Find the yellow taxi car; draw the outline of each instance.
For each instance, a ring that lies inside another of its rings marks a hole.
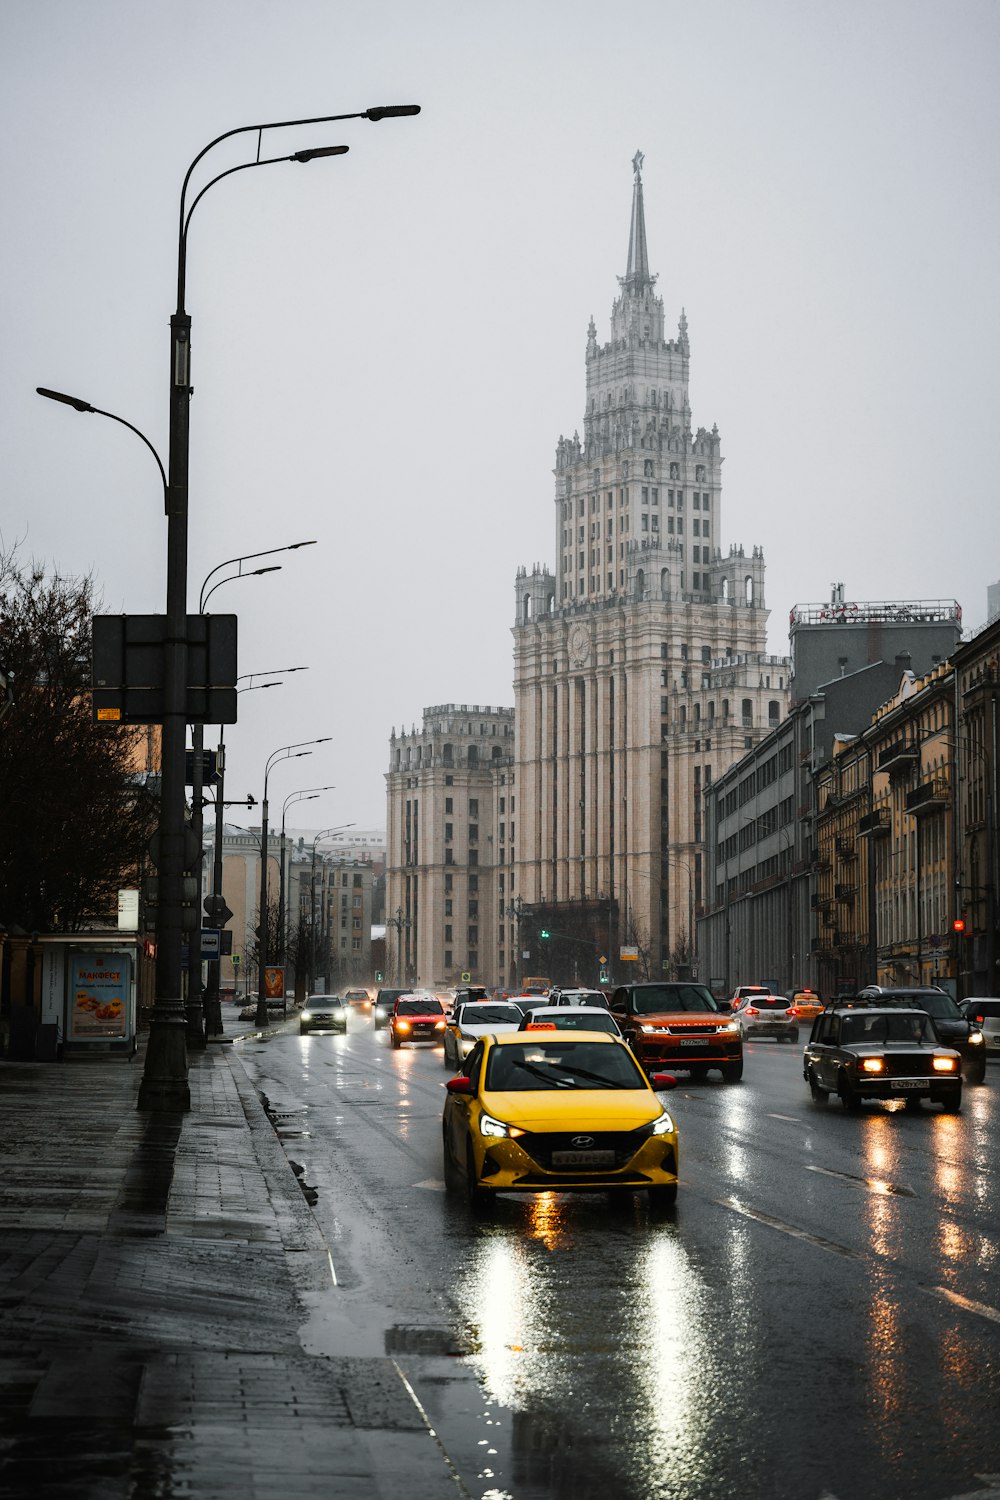
[[[818,994],[807,986],[793,992],[791,998],[793,1008],[801,1020],[812,1020],[824,1010],[824,1003]]]
[[[548,1031],[538,1033],[516,1032],[480,1037],[458,1075],[448,1080],[443,1119],[444,1172],[449,1191],[464,1191],[473,1208],[484,1208],[498,1192],[646,1190],[652,1203],[669,1206],[676,1202],[678,1179],[678,1140],[674,1121],[654,1092],[675,1087],[673,1075],[654,1073],[648,1079],[622,1039],[604,1032]]]

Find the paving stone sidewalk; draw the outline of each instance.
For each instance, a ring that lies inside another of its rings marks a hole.
[[[416,1500],[465,1495],[392,1359],[322,1358],[305,1354],[299,1340],[305,1294],[336,1296],[325,1242],[254,1089],[231,1046],[214,1045],[190,1058],[191,1113],[139,1114],[135,1108],[143,1060],[103,1056],[50,1064],[0,1063],[0,1492],[9,1500],[66,1496],[78,1500],[256,1497],[404,1497]]]

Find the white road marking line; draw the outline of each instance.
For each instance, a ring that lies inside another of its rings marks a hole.
[[[331,1253],[328,1248],[327,1254],[332,1281],[333,1285],[338,1285],[338,1282],[334,1264]]]
[[[847,1247],[843,1246],[742,1204],[735,1198],[713,1200],[722,1206],[785,1234],[804,1241],[827,1251],[852,1260],[863,1261],[865,1256]]]
[[[795,1123],[799,1123],[798,1117],[794,1117],[782,1114],[773,1113],[769,1113],[767,1117],[779,1120]]]
[[[947,1288],[938,1286],[921,1288],[928,1294],[936,1296],[953,1304],[996,1323],[1000,1324],[1000,1310],[966,1297]]]
[[[427,1179],[413,1185],[415,1188],[419,1188],[442,1192],[446,1191],[446,1185],[443,1180],[431,1179]]]
[[[859,1176],[815,1165],[807,1164],[805,1170],[832,1177],[867,1189],[880,1196],[896,1196],[917,1197],[915,1191],[907,1186],[895,1184],[884,1180]]]

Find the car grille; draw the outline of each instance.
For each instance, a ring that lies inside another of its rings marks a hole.
[[[716,1035],[722,1028],[715,1024],[707,1025],[677,1025],[668,1027],[668,1034],[680,1036],[699,1035]]]
[[[569,1175],[579,1172],[598,1176],[607,1171],[619,1170],[629,1162],[646,1139],[642,1131],[591,1134],[587,1132],[529,1134],[518,1138],[518,1145],[544,1170]],[[602,1166],[586,1161],[579,1164],[553,1164],[553,1153],[571,1153],[576,1150],[613,1153],[613,1161]],[[583,1149],[578,1145],[583,1135],[594,1143]]]
[[[931,1058],[925,1054],[882,1053],[884,1071],[879,1074],[866,1074],[859,1067],[859,1077],[871,1080],[886,1076],[946,1078],[950,1075],[936,1073],[932,1066]],[[958,1069],[950,1076],[958,1076]]]
[[[436,1031],[436,1023],[430,1022],[419,1022],[410,1024],[408,1033],[401,1033],[404,1035],[409,1035],[414,1037],[434,1035]]]

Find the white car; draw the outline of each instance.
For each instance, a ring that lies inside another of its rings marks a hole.
[[[609,1006],[607,997],[602,990],[586,988],[561,988],[552,991],[548,997],[550,1006],[593,1007],[608,1010]]]
[[[799,1038],[798,1017],[790,998],[766,992],[745,994],[733,1003],[733,1014],[738,1024],[744,1041],[763,1036],[773,1036],[776,1041],[794,1043]]]
[[[520,1008],[507,1002],[469,1001],[456,1007],[455,1013],[449,1022],[444,1039],[444,1065],[454,1071],[458,1070],[481,1036],[517,1031],[524,1014]]]
[[[520,1030],[550,1029],[604,1032],[621,1038],[622,1034],[616,1021],[607,1010],[595,1005],[579,1005],[563,1004],[561,998],[558,1005],[535,1009],[525,1014],[520,1024]]]
[[[1000,999],[987,997],[969,997],[960,1003],[960,1009],[971,1024],[978,1027],[982,1033],[987,1056],[1000,1056]]]

